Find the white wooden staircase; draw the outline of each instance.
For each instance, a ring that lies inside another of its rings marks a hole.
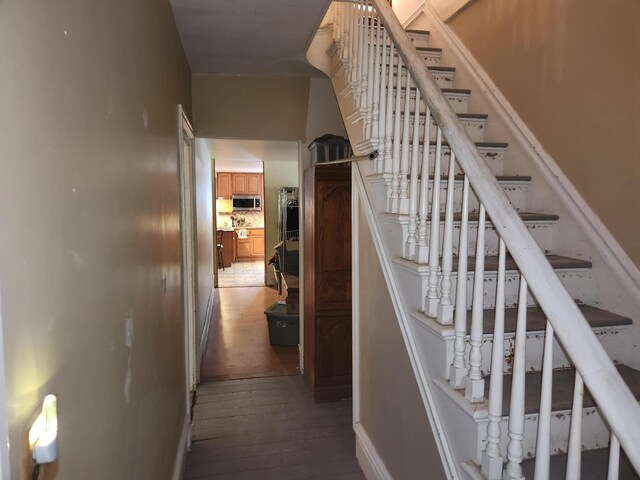
[[[633,345],[637,337],[632,316],[640,301],[623,287],[605,258],[588,245],[578,224],[519,145],[514,146],[500,115],[472,110],[488,102],[475,99],[474,84],[459,84],[456,68],[441,64],[443,49],[432,47],[428,30],[403,30],[385,0],[333,3],[310,50],[317,66],[331,77],[352,144],[357,155],[378,151],[377,159],[354,165],[354,186],[364,206],[387,279],[402,306],[401,323],[409,337],[406,343],[427,409],[440,425],[432,425],[449,478],[581,478],[581,464],[595,478],[636,478],[640,467],[640,372]]]

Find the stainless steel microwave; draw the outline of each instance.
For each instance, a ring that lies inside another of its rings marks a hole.
[[[232,209],[235,211],[261,210],[261,197],[257,195],[233,195],[232,198]]]

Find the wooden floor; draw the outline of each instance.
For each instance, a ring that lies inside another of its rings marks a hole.
[[[266,287],[247,287],[243,288],[216,288],[210,331],[201,366],[201,377],[203,381],[213,380],[247,378],[262,376],[291,375],[299,373],[299,354],[298,347],[280,346],[271,346],[269,342],[268,326],[264,312],[266,308],[278,300],[277,291]]]
[[[305,386],[301,376],[277,377],[222,381],[201,384],[198,388],[192,426],[192,448],[188,456],[184,479],[253,480],[327,479],[332,480],[365,479],[355,458],[355,437],[352,427],[352,401],[315,404]]]

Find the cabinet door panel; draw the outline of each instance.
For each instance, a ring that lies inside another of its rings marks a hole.
[[[231,181],[232,175],[231,173],[217,173],[217,189],[216,194],[218,197],[222,197],[226,200],[230,199],[231,195],[232,189]]]
[[[261,195],[261,180],[262,174],[247,174],[246,181],[246,193],[249,194]]]
[[[242,174],[234,173],[233,176],[233,194],[246,194],[246,188],[247,178],[246,174]]]

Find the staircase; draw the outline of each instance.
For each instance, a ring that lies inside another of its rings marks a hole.
[[[353,163],[354,186],[366,213],[391,292],[402,307],[400,321],[426,408],[436,425],[432,425],[448,477],[481,479],[560,478],[588,478],[636,478],[640,468],[640,371],[633,368],[636,333],[630,313],[638,309],[638,298],[624,292],[607,260],[587,247],[578,223],[551,193],[548,185],[519,145],[511,144],[503,117],[471,109],[488,103],[457,79],[456,68],[442,64],[443,49],[433,47],[428,30],[403,30],[385,0],[333,3],[310,50],[317,66],[331,77],[356,155],[378,152],[376,160]]]

